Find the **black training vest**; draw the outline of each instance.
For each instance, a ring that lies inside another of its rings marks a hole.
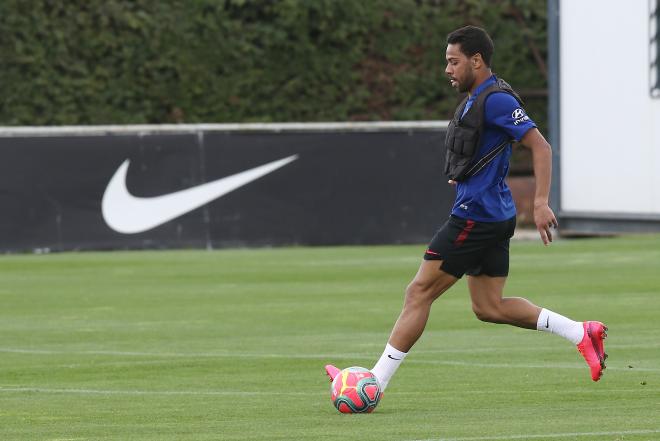
[[[511,140],[507,139],[504,143],[497,146],[483,158],[475,163],[479,150],[484,118],[485,104],[486,98],[493,92],[506,92],[513,96],[522,107],[522,99],[504,80],[497,78],[497,81],[479,93],[470,108],[462,118],[461,117],[469,96],[465,98],[458,107],[453,118],[449,124],[445,142],[446,151],[445,174],[455,181],[459,181],[469,178],[478,172],[489,162],[497,156]]]

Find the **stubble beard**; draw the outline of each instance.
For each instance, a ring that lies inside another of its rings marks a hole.
[[[474,73],[471,70],[467,72],[466,71],[465,80],[458,83],[458,90],[460,93],[464,93],[469,92],[471,88],[474,83],[475,79]]]

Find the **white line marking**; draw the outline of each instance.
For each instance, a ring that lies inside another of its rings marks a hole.
[[[245,358],[287,358],[308,359],[345,358],[372,359],[374,356],[356,353],[309,354],[262,353],[218,352],[200,352],[196,353],[174,352],[159,352],[123,351],[97,350],[85,350],[81,351],[67,350],[31,349],[13,348],[0,348],[0,353],[12,353],[42,355],[96,355],[119,356],[151,357],[178,358],[222,358],[226,357]]]
[[[307,392],[293,392],[229,391],[158,391],[132,390],[100,390],[94,389],[60,388],[22,387],[14,386],[0,386],[0,393],[36,393],[59,394],[102,395],[162,395],[171,396],[181,395],[204,396],[310,396],[318,396],[321,392],[317,391]],[[413,395],[411,394],[420,395],[420,392],[413,392],[398,391],[394,392],[389,392],[389,395],[398,396]],[[639,389],[632,389],[622,390],[616,389],[617,393],[624,392],[639,393]],[[484,391],[461,391],[460,394],[477,394],[482,395]],[[513,393],[518,394],[525,391],[497,391],[498,394],[509,393]],[[610,393],[614,391],[608,389],[596,391]],[[530,393],[534,391],[526,391]]]
[[[408,131],[413,129],[422,130],[439,130],[448,128],[449,120],[437,120],[429,121],[421,120],[419,121],[390,121],[368,122],[326,122],[304,123],[297,122],[283,123],[235,123],[213,124],[160,124],[120,125],[67,126],[49,127],[27,126],[5,127],[0,128],[0,137],[30,136],[85,135],[131,134],[135,133],[140,135],[149,134],[184,133],[207,131],[236,132],[281,132],[350,131],[361,131],[376,132],[393,130]]]
[[[84,389],[50,388],[24,387],[10,387],[0,386],[0,393],[20,393],[24,392],[39,393],[64,394],[108,395],[186,395],[203,396],[207,395],[212,396],[230,396],[234,395],[243,396],[259,396],[266,395],[289,396],[309,396],[318,395],[318,392],[309,393],[299,392],[274,392],[270,391],[266,392],[254,391],[155,391],[133,390],[106,390]]]
[[[562,438],[591,437],[596,436],[629,435],[639,435],[660,433],[660,429],[641,429],[637,430],[608,431],[596,432],[574,432],[560,433],[538,434],[515,435],[501,436],[467,437],[453,438],[438,438],[411,440],[412,441],[487,441],[529,439]]]
[[[245,353],[229,352],[188,353],[168,352],[161,353],[132,351],[101,351],[97,350],[77,351],[10,348],[0,348],[0,353],[13,353],[43,355],[91,355],[114,356],[154,357],[169,358],[261,358],[265,359],[272,358],[334,360],[338,359],[373,360],[375,356],[366,354],[354,353],[308,354]],[[407,358],[406,364],[426,364],[483,368],[520,369],[585,369],[585,365],[581,363],[570,364],[566,363],[545,363],[541,364],[517,363],[480,363],[468,361],[446,360],[423,360]],[[660,372],[660,368],[613,366],[608,366],[607,371],[646,372]]]
[[[587,364],[569,364],[565,363],[561,364],[557,363],[533,364],[523,363],[519,364],[497,363],[481,363],[445,360],[407,360],[407,363],[428,364],[432,364],[454,366],[459,366],[484,368],[521,369],[539,369],[543,368],[550,369],[585,369]],[[608,365],[605,371],[654,372],[660,372],[660,368],[652,368],[636,367],[632,368],[612,366]]]
[[[566,351],[566,345],[546,346],[536,346],[496,346],[485,348],[462,348],[422,349],[416,350],[415,353],[431,354],[442,353],[458,353],[497,352],[538,352],[561,351]],[[639,344],[607,344],[605,349],[621,349],[626,350],[660,348],[660,343],[641,343]],[[380,348],[380,344],[373,344],[369,347],[376,347]]]

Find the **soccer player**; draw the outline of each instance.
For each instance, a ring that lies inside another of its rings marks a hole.
[[[604,340],[607,328],[599,321],[577,322],[555,312],[540,307],[521,297],[502,297],[509,268],[509,243],[516,226],[515,206],[505,179],[508,171],[512,140],[519,141],[532,151],[536,185],[534,203],[534,220],[542,242],[548,246],[553,239],[552,230],[559,225],[549,205],[551,173],[551,147],[525,112],[519,97],[508,84],[494,75],[490,68],[494,47],[491,37],[482,28],[467,26],[448,34],[445,72],[454,88],[468,95],[458,107],[449,127],[445,143],[447,150],[445,172],[456,189],[456,198],[450,217],[432,238],[418,272],[406,289],[404,305],[384,351],[372,370],[384,391],[395,372],[424,330],[433,302],[458,281],[462,276],[466,275],[474,313],[482,321],[505,324],[557,334],[575,344],[589,366],[592,381],[599,381],[605,366]],[[340,370],[328,364],[325,370],[332,380]]]

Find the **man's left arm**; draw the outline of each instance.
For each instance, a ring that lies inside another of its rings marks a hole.
[[[558,223],[552,210],[549,206],[549,198],[552,169],[552,150],[550,145],[537,128],[530,128],[521,139],[521,143],[532,151],[533,159],[533,166],[536,184],[534,203],[534,220],[538,231],[544,244],[547,245],[553,240],[551,228],[558,228]]]

